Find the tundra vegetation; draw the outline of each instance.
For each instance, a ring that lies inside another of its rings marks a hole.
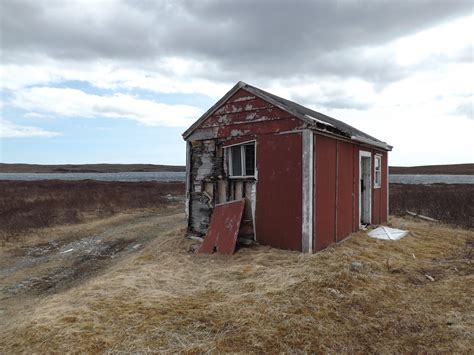
[[[474,229],[474,184],[438,184],[426,185],[404,184],[390,184],[389,193],[390,214],[404,215],[408,211],[427,216],[455,226],[461,226]]]
[[[5,230],[5,224],[0,224],[5,237],[0,247],[0,353],[91,352],[123,351],[144,352],[370,352],[392,353],[421,352],[471,353],[474,340],[473,278],[474,234],[471,229],[423,221],[409,217],[392,216],[388,225],[410,231],[400,242],[370,239],[364,230],[354,234],[344,242],[312,255],[258,246],[241,248],[231,257],[193,254],[198,242],[184,238],[183,184],[143,183],[49,182],[3,182],[1,187],[10,202],[2,205],[1,214],[14,215],[7,206],[16,206],[18,214],[31,202],[52,201],[48,206],[58,217],[66,210],[76,210],[78,219],[53,219],[43,225],[21,221],[33,217],[34,207],[16,219],[28,228]],[[391,187],[391,200],[402,190]]]
[[[125,210],[149,208],[155,208],[168,204],[170,197],[174,199],[178,196],[184,194],[184,183],[140,182],[106,182],[90,180],[78,181],[45,180],[41,181],[0,181],[0,189],[1,193],[0,204],[0,242],[14,238],[29,230],[63,224],[68,224],[106,217]]]

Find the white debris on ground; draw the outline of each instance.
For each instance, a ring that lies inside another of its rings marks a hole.
[[[387,240],[398,240],[404,237],[408,234],[408,231],[382,226],[373,230],[368,233],[368,236],[376,239]]]

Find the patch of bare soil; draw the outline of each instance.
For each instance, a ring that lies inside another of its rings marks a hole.
[[[138,214],[118,216],[78,230],[71,226],[54,231],[54,235],[77,235],[67,243],[83,239],[86,251],[92,241],[87,238],[105,233],[96,254],[77,253],[84,255],[103,255],[111,261],[92,276],[62,289],[54,288],[44,291],[10,293],[3,290],[2,307],[5,315],[1,318],[0,352],[213,352],[278,353],[282,352],[385,353],[441,352],[470,353],[474,342],[474,310],[471,293],[474,288],[473,246],[474,235],[472,231],[418,221],[408,218],[392,218],[390,226],[410,230],[409,235],[398,241],[371,240],[363,230],[340,244],[313,255],[309,255],[259,246],[241,249],[231,257],[199,255],[188,252],[197,242],[185,239],[182,215],[154,215]],[[66,243],[55,246],[44,246],[44,253],[32,248],[34,242],[12,259],[33,253],[41,257],[57,255],[71,246]],[[19,282],[40,263],[25,273],[19,269],[7,277],[9,286],[15,284],[12,275],[20,273]],[[144,238],[149,237],[136,251],[130,250]],[[113,258],[100,250],[112,250]],[[73,257],[75,263],[82,259]]]
[[[124,213],[111,218],[90,223],[38,230],[36,234],[21,236],[16,242],[8,243],[0,251],[1,260],[0,265],[0,301],[9,307],[0,307],[0,321],[7,321],[15,312],[17,306],[22,307],[29,304],[29,301],[76,287],[86,280],[99,274],[125,256],[140,250],[156,237],[157,232],[167,231],[182,220],[181,206],[171,205],[167,209],[143,210]]]

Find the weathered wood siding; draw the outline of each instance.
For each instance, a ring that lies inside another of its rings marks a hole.
[[[281,132],[296,130],[303,126],[302,122],[288,113],[274,106],[242,89],[240,89],[194,131],[188,139],[191,143],[190,161],[191,165],[190,173],[191,175],[188,229],[192,232],[204,235],[208,227],[213,206],[218,203],[243,197],[248,199],[244,216],[245,220],[253,219],[256,214],[258,207],[255,183],[252,179],[228,179],[223,147],[251,140],[265,141],[265,136],[272,136]],[[256,173],[261,178],[262,174],[266,174],[266,170],[260,171],[260,158],[259,147],[256,151],[257,167]],[[278,154],[272,158],[272,165],[277,165],[279,161]],[[264,183],[259,183],[262,189],[265,189]],[[253,229],[253,226],[247,226],[247,230]],[[263,233],[264,229],[256,228]],[[283,145],[281,149],[287,149]]]
[[[257,241],[261,244],[268,245],[284,249],[300,251],[302,246],[302,139],[301,132],[292,134],[274,135],[266,135],[258,137],[257,144],[257,165],[258,171],[256,217],[256,231]]]
[[[283,110],[255,96],[244,89],[240,89],[194,130],[187,140],[190,144],[189,171],[190,176],[189,191],[189,213],[188,228],[191,233],[206,234],[213,208],[215,204],[245,197],[247,201],[243,220],[253,222],[244,228],[248,233],[255,231],[257,242],[289,250],[302,250],[302,244],[302,131],[306,126],[302,121]],[[388,198],[387,175],[388,171],[387,152],[344,139],[338,139],[316,131],[313,136],[314,191],[313,200],[313,251],[322,250],[330,244],[341,240],[359,229],[359,150],[372,152],[372,224],[386,223]],[[256,179],[229,179],[224,147],[250,141],[256,141]],[[374,153],[382,154],[382,175],[381,188],[375,189],[373,185]]]
[[[386,152],[363,146],[359,144],[322,135],[315,133],[314,141],[315,179],[315,189],[314,204],[315,208],[314,233],[314,239],[313,243],[315,251],[322,250],[332,243],[341,241],[351,233],[359,230],[359,150],[369,151],[372,155],[371,170],[372,179],[371,183],[372,199],[372,224],[379,224],[387,222],[387,211],[388,195],[387,182],[388,165]],[[380,188],[374,188],[374,160],[375,154],[382,154],[382,179]]]

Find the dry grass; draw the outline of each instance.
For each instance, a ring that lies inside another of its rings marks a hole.
[[[0,336],[0,353],[23,352],[185,351],[192,352],[379,352],[383,353],[416,352],[471,352],[474,341],[474,323],[472,293],[474,286],[472,248],[465,243],[474,239],[473,232],[397,218],[391,221],[394,226],[409,229],[412,233],[401,241],[393,242],[370,239],[362,231],[340,245],[314,255],[309,255],[261,247],[240,250],[233,257],[203,256],[187,253],[192,242],[183,238],[184,230],[178,225],[175,230],[160,235],[143,250],[120,261],[100,275],[72,289],[40,299],[32,311],[20,312],[2,330]],[[351,270],[352,261],[362,261],[362,270]],[[426,273],[434,278],[434,282],[427,279]]]
[[[130,209],[155,208],[168,204],[169,200],[165,197],[169,194],[175,196],[184,194],[184,183],[146,182],[108,182],[88,180],[78,181],[44,180],[46,181],[0,181],[0,241],[8,241],[30,230],[57,225],[78,223],[83,221],[106,217]]]

